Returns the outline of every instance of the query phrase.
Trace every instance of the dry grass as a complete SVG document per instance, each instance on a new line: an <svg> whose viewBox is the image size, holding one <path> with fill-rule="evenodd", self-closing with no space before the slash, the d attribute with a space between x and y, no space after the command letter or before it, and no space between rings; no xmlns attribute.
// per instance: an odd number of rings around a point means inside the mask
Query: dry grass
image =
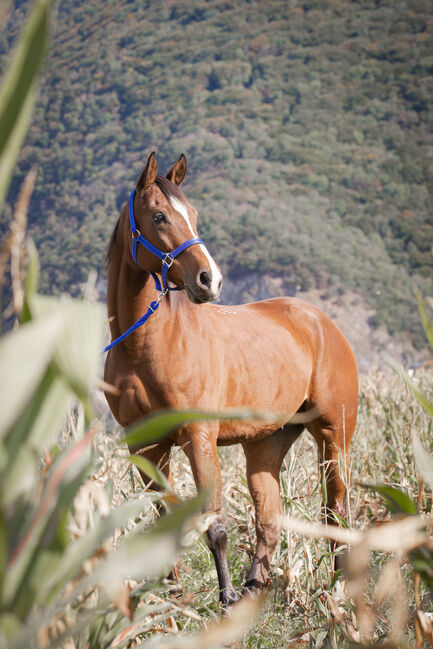
<svg viewBox="0 0 433 649"><path fill-rule="evenodd" d="M304 647L344 647L364 641L365 645L387 640L388 646L415 647L414 614L416 609L422 609L421 622L427 626L433 616L433 607L428 593L421 582L418 603L415 607L412 569L404 554L372 550L364 543L352 550L352 566L349 580L335 580L332 572L328 540L309 537L287 527L283 532L274 558L271 583L267 599L251 631L239 643L229 645L241 648ZM428 450L432 451L431 422L398 378L373 371L362 382L359 423L351 448L348 526L361 532L374 524L391 519L378 493L360 486L364 484L386 484L400 487L421 504L420 510L430 527L432 496L425 488L421 493L411 447L411 431L415 430ZM182 585L181 592L171 591L168 582L158 585L143 598L143 606L155 601L166 606L158 622L141 626L148 629L140 638L155 635L175 636L205 627L220 616L216 574L212 557L203 540L199 540L180 558L178 566ZM129 468L114 442L118 432L113 423L106 418L96 439L97 471L81 491L71 529L78 536L92 521L92 511L98 509L102 515L109 505L108 492L113 503L142 494L143 486L134 469ZM222 468L224 504L229 535L229 559L235 587L241 588L254 549L254 529L253 508L246 484L244 456L239 446L219 449ZM322 498L315 443L306 432L295 444L286 457L281 475L281 492L284 510L289 517L317 523L322 520ZM195 489L190 469L182 450L176 449L172 458L177 493L183 498L193 496ZM419 370L415 378L427 394L431 394L432 372ZM142 517L151 525L157 514L149 498ZM127 587L138 592L142 585L134 582Z"/></svg>

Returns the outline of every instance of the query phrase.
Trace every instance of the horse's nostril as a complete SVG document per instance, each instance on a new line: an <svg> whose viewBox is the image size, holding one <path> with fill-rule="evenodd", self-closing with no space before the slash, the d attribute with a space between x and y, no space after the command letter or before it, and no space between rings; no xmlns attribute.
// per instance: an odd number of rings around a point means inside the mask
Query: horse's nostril
<svg viewBox="0 0 433 649"><path fill-rule="evenodd" d="M200 283L207 288L211 287L212 278L211 274L207 271L202 271L199 276Z"/></svg>
<svg viewBox="0 0 433 649"><path fill-rule="evenodd" d="M218 290L221 290L222 284L222 278L221 278L218 283Z"/></svg>

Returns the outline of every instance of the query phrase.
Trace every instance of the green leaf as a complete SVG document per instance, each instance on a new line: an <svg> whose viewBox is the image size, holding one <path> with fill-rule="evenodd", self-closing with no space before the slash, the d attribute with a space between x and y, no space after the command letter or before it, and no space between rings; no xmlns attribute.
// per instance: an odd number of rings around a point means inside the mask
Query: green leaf
<svg viewBox="0 0 433 649"><path fill-rule="evenodd" d="M172 492L172 488L168 480L162 471L161 471L151 462L146 458L136 455L130 455L127 459L145 474L151 480L160 487L167 491Z"/></svg>
<svg viewBox="0 0 433 649"><path fill-rule="evenodd" d="M154 414L135 424L127 429L125 440L130 448L138 447L149 444L165 437L172 432L184 425L195 421L214 420L229 420L236 419L251 420L278 421L282 416L277 417L267 413L263 413L247 410L227 410L219 413L206 411L192 410L164 410Z"/></svg>
<svg viewBox="0 0 433 649"><path fill-rule="evenodd" d="M87 408L87 415L89 411L88 396L96 381L100 365L100 352L102 348L102 338L103 310L101 305L91 304L78 300L67 300L61 301L57 299L38 295L34 295L29 301L32 316L37 320L51 313L62 312L65 323L61 338L57 341L56 350L56 361L63 375L71 387Z"/></svg>
<svg viewBox="0 0 433 649"><path fill-rule="evenodd" d="M73 543L71 543L63 555L62 560L55 573L51 573L47 581L40 590L38 597L39 602L49 601L66 582L74 577L81 569L84 561L95 554L106 539L118 528L126 526L130 519L135 517L143 510L144 504L143 499L138 499L131 502L124 503L111 512L105 517L95 522L94 527L79 539Z"/></svg>
<svg viewBox="0 0 433 649"><path fill-rule="evenodd" d="M5 519L3 511L1 511L0 514L0 593L3 585L3 580L5 572L5 568L7 559L8 545L8 538Z"/></svg>
<svg viewBox="0 0 433 649"><path fill-rule="evenodd" d="M93 573L81 581L77 588L81 592L90 585L101 585L114 602L125 578L144 578L148 579L158 576L170 568L181 547L182 533L186 521L199 512L205 502L206 495L202 493L192 500L182 504L169 515L162 518L150 531L144 534L140 528L135 532L130 533L121 544L117 551L111 554L101 562Z"/></svg>
<svg viewBox="0 0 433 649"><path fill-rule="evenodd" d="M392 514L398 514L417 515L417 508L416 504L409 496L399 489L397 488L386 485L365 484L360 486L376 491L383 499L387 507L388 507Z"/></svg>
<svg viewBox="0 0 433 649"><path fill-rule="evenodd" d="M50 533L48 537L44 536L43 543L49 544L58 527L59 517L72 501L81 484L90 464L89 447L95 431L89 431L86 436L62 453L50 469L47 481L43 492L35 508L24 532L12 548L5 576L4 588L1 594L2 604L10 605L17 597L20 604L20 611L25 610L29 602L20 603L19 594L22 590L26 581L31 575L31 563L40 544L44 532L50 525Z"/></svg>
<svg viewBox="0 0 433 649"><path fill-rule="evenodd" d="M38 0L35 4L26 25L11 63L3 79L0 89L0 211L6 196L16 160L30 122L37 93L38 77L43 61L47 43L50 19L50 0Z"/></svg>
<svg viewBox="0 0 433 649"><path fill-rule="evenodd" d="M420 547L409 553L410 559L416 571L418 572L425 582L429 589L431 589L433 595L433 550L428 547Z"/></svg>
<svg viewBox="0 0 433 649"><path fill-rule="evenodd" d="M415 295L417 300L422 322L427 339L432 350L433 350L433 327L427 315L423 301L420 293L416 290Z"/></svg>
<svg viewBox="0 0 433 649"><path fill-rule="evenodd" d="M2 415L0 421L0 440L7 433L11 426L17 419L32 396L54 355L57 341L64 325L64 316L58 312L35 322L27 323L17 330L5 335L0 341L0 411Z"/></svg>
<svg viewBox="0 0 433 649"><path fill-rule="evenodd" d="M418 470L421 475L430 488L433 489L433 457L424 448L415 432L412 432L412 441L415 460Z"/></svg>
<svg viewBox="0 0 433 649"><path fill-rule="evenodd" d="M394 360L387 357L387 361L407 385L426 412L433 418L433 404L428 401L424 395L404 371Z"/></svg>
<svg viewBox="0 0 433 649"><path fill-rule="evenodd" d="M60 429L65 416L73 401L73 393L56 368L52 364L47 370L32 398L29 402L5 439L5 444L9 458L8 469L4 476L3 504L7 506L12 504L18 496L27 492L31 497L31 492L37 481L39 473L39 458L45 449L51 446Z"/></svg>
<svg viewBox="0 0 433 649"><path fill-rule="evenodd" d="M32 239L28 239L27 244L27 248L29 259L26 276L24 284L24 301L23 310L21 316L21 324L23 324L31 319L31 314L29 304L29 300L37 291L39 281L40 267L39 258L36 247Z"/></svg>

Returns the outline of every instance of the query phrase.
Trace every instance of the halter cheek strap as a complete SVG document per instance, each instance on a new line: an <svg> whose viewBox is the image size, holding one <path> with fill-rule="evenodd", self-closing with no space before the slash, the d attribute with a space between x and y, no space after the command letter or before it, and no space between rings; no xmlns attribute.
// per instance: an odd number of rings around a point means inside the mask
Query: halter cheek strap
<svg viewBox="0 0 433 649"><path fill-rule="evenodd" d="M200 238L193 238L184 242L170 252L164 252L158 249L145 238L141 234L136 225L134 214L133 203L136 190L134 189L130 195L128 205L129 217L132 239L132 256L134 261L138 266L137 257L137 251L138 243L142 244L145 248L160 259L162 263L161 278L162 276L162 284L157 274L150 272L155 284L155 288L159 293L157 300L150 303L147 312L142 316L125 332L119 337L110 343L103 351L107 351L122 341L134 331L145 323L148 319L158 308L161 301L165 296L169 290L182 290L178 287L169 287L167 284L167 274L175 258L192 245L204 243Z"/></svg>

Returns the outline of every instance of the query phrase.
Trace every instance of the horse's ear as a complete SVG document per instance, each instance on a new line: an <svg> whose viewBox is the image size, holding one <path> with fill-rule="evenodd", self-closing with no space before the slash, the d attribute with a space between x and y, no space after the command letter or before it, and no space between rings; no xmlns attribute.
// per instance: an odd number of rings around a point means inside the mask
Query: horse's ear
<svg viewBox="0 0 433 649"><path fill-rule="evenodd" d="M184 179L187 169L187 164L186 159L184 154L182 153L178 160L166 176L167 180L168 179L177 185L180 185Z"/></svg>
<svg viewBox="0 0 433 649"><path fill-rule="evenodd" d="M143 170L137 183L137 191L140 195L147 191L156 178L158 170L158 167L156 159L155 152L152 152L149 157L146 166Z"/></svg>

